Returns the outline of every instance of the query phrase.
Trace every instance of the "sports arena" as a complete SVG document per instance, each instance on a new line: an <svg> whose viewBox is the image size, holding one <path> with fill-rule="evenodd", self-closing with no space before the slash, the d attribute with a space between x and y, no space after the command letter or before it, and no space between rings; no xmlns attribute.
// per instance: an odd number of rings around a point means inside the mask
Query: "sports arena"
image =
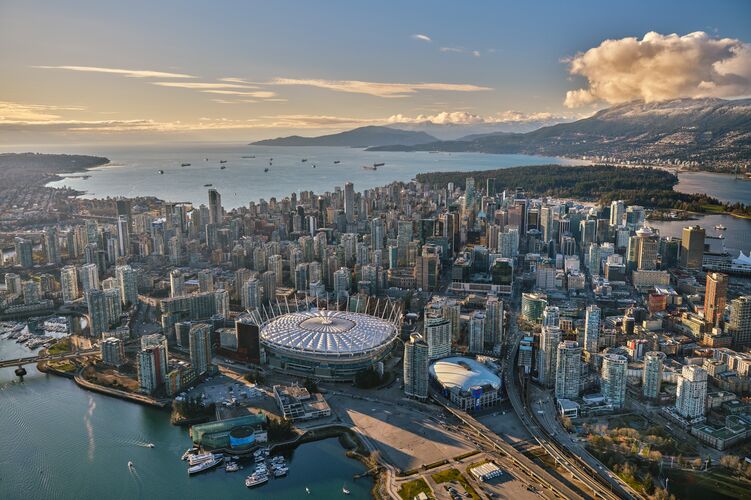
<svg viewBox="0 0 751 500"><path fill-rule="evenodd" d="M392 306L385 305L379 315L373 315L359 312L324 310L291 311L264 318L260 325L260 342L268 364L273 368L292 374L326 380L339 381L352 381L358 371L369 368L383 359L390 351L399 331L399 311Z"/></svg>

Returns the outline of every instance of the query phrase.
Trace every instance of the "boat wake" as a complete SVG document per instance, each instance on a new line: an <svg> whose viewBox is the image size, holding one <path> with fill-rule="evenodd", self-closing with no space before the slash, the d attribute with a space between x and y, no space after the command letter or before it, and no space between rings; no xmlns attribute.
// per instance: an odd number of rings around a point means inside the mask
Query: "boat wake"
<svg viewBox="0 0 751 500"><path fill-rule="evenodd" d="M87 433L88 437L88 457L89 461L93 461L94 457L95 447L95 440L93 426L91 422L91 417L96 407L96 403L93 397L89 395L89 403L87 412L83 418Z"/></svg>

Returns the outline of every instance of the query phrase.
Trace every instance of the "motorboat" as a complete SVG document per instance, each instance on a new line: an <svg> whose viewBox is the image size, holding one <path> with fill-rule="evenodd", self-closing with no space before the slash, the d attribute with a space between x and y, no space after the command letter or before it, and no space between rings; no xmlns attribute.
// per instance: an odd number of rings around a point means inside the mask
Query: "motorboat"
<svg viewBox="0 0 751 500"><path fill-rule="evenodd" d="M211 187L214 185L210 183L206 183L208 184L204 184L204 187Z"/></svg>
<svg viewBox="0 0 751 500"><path fill-rule="evenodd" d="M196 465L200 463L216 459L222 460L223 456L222 454L203 453L205 454L201 454L189 455L188 460L190 465Z"/></svg>
<svg viewBox="0 0 751 500"><path fill-rule="evenodd" d="M219 163L222 164L227 163L227 160L220 160Z"/></svg>
<svg viewBox="0 0 751 500"><path fill-rule="evenodd" d="M155 448L155 444L153 443L147 443L146 446L148 448Z"/></svg>
<svg viewBox="0 0 751 500"><path fill-rule="evenodd" d="M268 475L255 473L246 478L245 483L246 487L252 487L266 483L269 479Z"/></svg>
<svg viewBox="0 0 751 500"><path fill-rule="evenodd" d="M220 168L220 169L224 170L222 169L226 169L226 166L225 165L221 165Z"/></svg>
<svg viewBox="0 0 751 500"><path fill-rule="evenodd" d="M181 167L191 166L191 163L181 163Z"/></svg>
<svg viewBox="0 0 751 500"><path fill-rule="evenodd" d="M129 461L128 464L127 463L129 469L134 469L135 467L133 462L131 461Z"/></svg>
<svg viewBox="0 0 751 500"><path fill-rule="evenodd" d="M161 175L162 175L164 174L164 170L158 170L157 172Z"/></svg>
<svg viewBox="0 0 751 500"><path fill-rule="evenodd" d="M344 486L343 485L342 492L345 495L350 495L351 492Z"/></svg>
<svg viewBox="0 0 751 500"><path fill-rule="evenodd" d="M222 458L212 458L211 460L205 461L193 466L189 467L188 470L189 475L197 474L198 473L203 472L217 466L222 462Z"/></svg>
<svg viewBox="0 0 751 500"><path fill-rule="evenodd" d="M377 166L374 164L373 166L365 165L362 168L366 170L373 170L373 171L377 170Z"/></svg>
<svg viewBox="0 0 751 500"><path fill-rule="evenodd" d="M230 462L225 465L225 471L228 472L235 472L241 469L240 465L236 462Z"/></svg>
<svg viewBox="0 0 751 500"><path fill-rule="evenodd" d="M274 469L273 473L275 478L283 477L287 475L288 469L287 467L280 467L282 468Z"/></svg>
<svg viewBox="0 0 751 500"><path fill-rule="evenodd" d="M340 160L336 160L332 163L336 164L340 164L341 162Z"/></svg>

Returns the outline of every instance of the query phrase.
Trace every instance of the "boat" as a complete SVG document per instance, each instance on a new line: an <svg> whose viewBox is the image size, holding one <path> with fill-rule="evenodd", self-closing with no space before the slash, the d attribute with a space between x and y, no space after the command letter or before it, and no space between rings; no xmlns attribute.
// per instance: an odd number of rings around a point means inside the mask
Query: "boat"
<svg viewBox="0 0 751 500"><path fill-rule="evenodd" d="M220 160L219 163L222 164L227 163L227 160Z"/></svg>
<svg viewBox="0 0 751 500"><path fill-rule="evenodd" d="M250 488L259 485L266 483L269 479L268 475L262 474L258 474L254 473L246 478L245 483L246 487Z"/></svg>
<svg viewBox="0 0 751 500"><path fill-rule="evenodd" d="M216 459L222 459L224 455L220 454L205 453L203 454L197 454L188 456L189 465L196 465L203 462L210 461Z"/></svg>
<svg viewBox="0 0 751 500"><path fill-rule="evenodd" d="M188 459L190 456L198 451L197 448L193 448L195 447L187 449L181 457L181 460L188 460Z"/></svg>
<svg viewBox="0 0 751 500"><path fill-rule="evenodd" d="M373 171L377 170L377 166L373 165L374 166L364 165L362 168L366 170L373 170Z"/></svg>
<svg viewBox="0 0 751 500"><path fill-rule="evenodd" d="M191 166L191 163L181 163L181 167Z"/></svg>
<svg viewBox="0 0 751 500"><path fill-rule="evenodd" d="M189 467L188 470L189 475L191 475L206 471L222 463L222 458L213 458L213 459L199 463L199 464Z"/></svg>
<svg viewBox="0 0 751 500"><path fill-rule="evenodd" d="M161 175L162 175L164 174L164 170L158 170L157 172Z"/></svg>
<svg viewBox="0 0 751 500"><path fill-rule="evenodd" d="M380 167L385 165L385 162L381 162L379 163L374 163L373 166L376 167Z"/></svg>
<svg viewBox="0 0 751 500"><path fill-rule="evenodd" d="M714 229L718 231L724 231L728 228L727 227L721 224L714 226Z"/></svg>
<svg viewBox="0 0 751 500"><path fill-rule="evenodd" d="M288 469L287 467L283 467L276 469L273 471L274 477L278 478L286 476Z"/></svg>
<svg viewBox="0 0 751 500"><path fill-rule="evenodd" d="M214 185L210 183L206 183L208 184L204 184L204 187L211 187Z"/></svg>
<svg viewBox="0 0 751 500"><path fill-rule="evenodd" d="M228 472L235 472L241 469L240 465L236 462L230 462L225 465L225 471Z"/></svg>
<svg viewBox="0 0 751 500"><path fill-rule="evenodd" d="M304 158L300 161L304 163L308 161L307 158Z"/></svg>
<svg viewBox="0 0 751 500"><path fill-rule="evenodd" d="M226 167L227 166L224 165L220 166L220 169L225 169Z"/></svg>
<svg viewBox="0 0 751 500"><path fill-rule="evenodd" d="M309 494L310 494L310 491L308 487L305 487L306 493Z"/></svg>
<svg viewBox="0 0 751 500"><path fill-rule="evenodd" d="M256 157L253 155L249 156L241 156L241 158L248 159L253 159Z"/></svg>
<svg viewBox="0 0 751 500"><path fill-rule="evenodd" d="M337 164L341 163L341 162L340 160L336 160L332 163Z"/></svg>
<svg viewBox="0 0 751 500"><path fill-rule="evenodd" d="M153 443L147 443L146 446L148 448L155 448L155 444Z"/></svg>
<svg viewBox="0 0 751 500"><path fill-rule="evenodd" d="M127 463L129 469L134 469L135 467L134 468L134 463L131 461L129 461L128 464Z"/></svg>
<svg viewBox="0 0 751 500"><path fill-rule="evenodd" d="M264 172L268 172L269 170L269 168L265 168L264 171Z"/></svg>
<svg viewBox="0 0 751 500"><path fill-rule="evenodd" d="M349 495L351 492L347 488L343 486L342 491L344 495Z"/></svg>

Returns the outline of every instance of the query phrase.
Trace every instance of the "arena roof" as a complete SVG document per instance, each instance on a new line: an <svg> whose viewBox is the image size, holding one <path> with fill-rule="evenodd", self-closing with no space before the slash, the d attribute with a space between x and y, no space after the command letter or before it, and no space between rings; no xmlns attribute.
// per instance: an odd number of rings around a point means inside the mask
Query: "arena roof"
<svg viewBox="0 0 751 500"><path fill-rule="evenodd" d="M467 393L473 387L490 385L497 391L501 385L501 379L482 364L471 358L461 357L449 357L434 362L429 368L431 376L437 379L442 386L450 390L456 389Z"/></svg>
<svg viewBox="0 0 751 500"><path fill-rule="evenodd" d="M260 335L263 344L283 350L337 356L343 355L352 356L378 350L390 343L397 336L397 329L392 323L384 319L366 314L343 311L316 310L312 311L291 312L272 319L262 327Z"/></svg>

